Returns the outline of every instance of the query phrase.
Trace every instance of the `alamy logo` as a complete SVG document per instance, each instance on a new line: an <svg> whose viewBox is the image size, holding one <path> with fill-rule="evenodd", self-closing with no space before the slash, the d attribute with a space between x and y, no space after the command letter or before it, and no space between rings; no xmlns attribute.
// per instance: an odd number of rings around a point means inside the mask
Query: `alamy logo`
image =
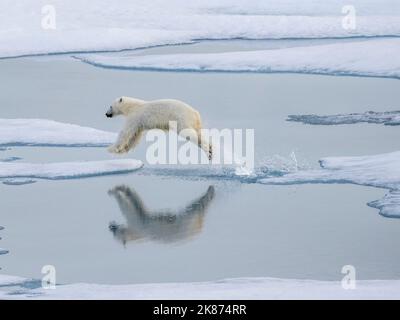
<svg viewBox="0 0 400 320"><path fill-rule="evenodd" d="M350 265L346 265L342 267L341 273L346 275L342 278L341 284L343 289L348 290L356 289L356 269L354 266Z"/></svg>
<svg viewBox="0 0 400 320"><path fill-rule="evenodd" d="M56 270L54 266L52 265L46 265L42 267L41 273L45 275L42 278L42 288L45 289L55 289L56 287Z"/></svg>
<svg viewBox="0 0 400 320"><path fill-rule="evenodd" d="M356 10L354 6L352 5L346 5L342 7L342 14L344 14L345 15L342 20L342 25L343 29L348 30L355 30L357 26L356 23Z"/></svg>
<svg viewBox="0 0 400 320"><path fill-rule="evenodd" d="M146 141L151 143L146 152L146 161L150 164L208 164L239 165L246 168L250 171L254 169L254 129L224 129L220 130L216 129L201 129L200 135L192 129L187 128L177 132L177 123L174 121L169 121L169 131L154 129L147 132L146 137Z"/></svg>
<svg viewBox="0 0 400 320"><path fill-rule="evenodd" d="M41 11L42 15L41 24L42 29L47 30L55 30L56 28L56 10L54 6L52 5L46 5L42 7Z"/></svg>

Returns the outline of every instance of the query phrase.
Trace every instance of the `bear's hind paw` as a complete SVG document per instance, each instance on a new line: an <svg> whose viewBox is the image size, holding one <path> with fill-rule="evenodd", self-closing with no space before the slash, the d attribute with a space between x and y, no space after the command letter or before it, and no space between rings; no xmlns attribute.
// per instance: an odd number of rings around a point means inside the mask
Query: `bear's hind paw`
<svg viewBox="0 0 400 320"><path fill-rule="evenodd" d="M129 150L130 149L126 146L122 145L123 146L118 145L116 146L112 146L108 148L109 152L117 154L123 154L128 152Z"/></svg>
<svg viewBox="0 0 400 320"><path fill-rule="evenodd" d="M107 148L108 152L113 153L117 153L117 148L113 145Z"/></svg>
<svg viewBox="0 0 400 320"><path fill-rule="evenodd" d="M110 153L119 154L126 153L127 151L126 152L125 148L120 147L116 146L112 146L108 148L108 150Z"/></svg>

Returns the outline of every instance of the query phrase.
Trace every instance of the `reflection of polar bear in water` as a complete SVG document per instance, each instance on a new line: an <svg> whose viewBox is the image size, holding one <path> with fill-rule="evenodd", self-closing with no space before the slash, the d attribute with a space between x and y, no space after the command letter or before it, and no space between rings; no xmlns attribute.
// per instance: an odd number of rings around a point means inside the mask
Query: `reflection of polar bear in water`
<svg viewBox="0 0 400 320"><path fill-rule="evenodd" d="M202 125L200 114L195 109L181 101L169 99L147 101L126 97L121 97L112 104L106 114L107 118L119 115L125 115L127 119L124 129L120 133L117 142L108 149L113 153L125 153L136 146L139 142L143 132L152 129L156 129L169 130L169 121L175 121L177 125L177 133L196 144L205 151L209 159L212 160L212 148L206 138L202 137L201 131Z"/></svg>
<svg viewBox="0 0 400 320"><path fill-rule="evenodd" d="M210 186L204 195L194 201L184 209L176 211L160 211L156 212L148 210L143 203L139 195L131 188L124 186L118 186L109 191L110 195L114 196L118 203L121 211L127 220L127 225L119 225L114 222L110 223L110 230L115 234L113 235L124 244L129 241L133 241L146 238L166 242L173 242L186 239L200 232L202 228L205 213L214 197L214 187Z"/></svg>

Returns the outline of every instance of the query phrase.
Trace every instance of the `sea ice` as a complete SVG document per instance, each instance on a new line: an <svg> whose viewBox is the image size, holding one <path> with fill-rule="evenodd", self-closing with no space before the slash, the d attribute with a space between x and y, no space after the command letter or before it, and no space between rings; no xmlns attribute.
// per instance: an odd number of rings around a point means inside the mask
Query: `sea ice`
<svg viewBox="0 0 400 320"><path fill-rule="evenodd" d="M309 170L304 170L287 174L279 177L269 177L260 179L258 182L271 185L286 185L316 183L350 183L360 185L389 189L390 193L386 195L383 199L375 201L369 203L370 206L379 209L381 214L385 216L396 217L400 217L400 203L399 199L400 183L400 151L395 152L370 156L348 157L337 157L327 158L320 160L321 169Z"/></svg>
<svg viewBox="0 0 400 320"><path fill-rule="evenodd" d="M110 145L116 140L117 134L87 127L83 127L78 125L62 123L51 120L39 119L0 119L0 146L54 146L77 147L102 147Z"/></svg>
<svg viewBox="0 0 400 320"><path fill-rule="evenodd" d="M353 290L345 290L342 286L340 281L325 281L267 278L240 278L206 282L167 283L116 285L84 284L86 283L58 285L55 290L47 290L40 287L40 282L23 278L0 275L0 299L153 299L228 299L232 300L249 299L400 299L400 280L357 280L357 287Z"/></svg>
<svg viewBox="0 0 400 320"><path fill-rule="evenodd" d="M128 159L122 159L120 160L88 161L78 162L52 163L0 163L0 178L35 178L56 180L59 179L68 179L88 177L130 172L138 169L142 167L142 162L138 160Z"/></svg>
<svg viewBox="0 0 400 320"><path fill-rule="evenodd" d="M207 71L218 72L262 72L266 73L283 72L340 75L351 75L400 78L400 59L394 59L400 51L400 39L396 38L389 39L377 39L365 41L360 41L278 49L213 53L177 54L149 55L127 55L121 56L117 54L110 55L92 54L75 56L82 61L97 66L109 68L153 70L188 71L203 72Z"/></svg>
<svg viewBox="0 0 400 320"><path fill-rule="evenodd" d="M24 55L73 52L114 51L125 49L133 49L161 45L188 43L194 41L204 39L238 39L327 38L400 36L400 6L397 0L352 0L350 4L356 8L357 22L356 28L344 28L342 22L345 15L341 9L350 3L343 0L325 0L322 5L314 0L264 1L240 1L236 0L200 1L170 0L171 1L121 0L117 2L109 0L66 1L62 0L54 0L46 5L40 1L24 0L15 1L9 0L1 0L0 8L0 57L12 57Z"/></svg>
<svg viewBox="0 0 400 320"><path fill-rule="evenodd" d="M385 195L382 199L376 200L368 203L369 206L374 208L379 209L381 215L390 218L400 218L400 191L390 191L389 193Z"/></svg>

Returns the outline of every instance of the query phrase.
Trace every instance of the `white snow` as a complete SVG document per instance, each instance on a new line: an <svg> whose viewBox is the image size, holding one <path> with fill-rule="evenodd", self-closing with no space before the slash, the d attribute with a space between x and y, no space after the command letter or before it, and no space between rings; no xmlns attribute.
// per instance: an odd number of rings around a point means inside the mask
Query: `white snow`
<svg viewBox="0 0 400 320"><path fill-rule="evenodd" d="M400 125L400 111L391 111L381 112L367 111L369 112L359 113L342 114L332 115L289 115L287 121L300 122L305 124L320 125L337 125L344 124L367 123L372 123L388 125Z"/></svg>
<svg viewBox="0 0 400 320"><path fill-rule="evenodd" d="M162 70L197 71L271 72L291 72L325 74L374 76L400 78L400 59L395 58L400 51L400 39L394 38L390 39L378 39L366 41L339 43L301 47L252 51L227 52L219 53L173 54L140 56L136 55L126 56L97 54L78 56L78 59L96 66L129 69Z"/></svg>
<svg viewBox="0 0 400 320"><path fill-rule="evenodd" d="M110 145L116 140L117 134L86 127L70 124L62 123L50 120L40 119L0 119L0 145L15 146L25 145L34 146L75 146L98 147Z"/></svg>
<svg viewBox="0 0 400 320"><path fill-rule="evenodd" d="M38 119L0 119L0 145L13 146L52 146L75 147L98 147L110 145L116 140L118 134L72 124L66 124L50 120ZM142 161L129 159L85 162L45 163L34 163L14 162L9 160L21 160L15 157L0 161L0 177L4 184L13 185L20 185L34 182L34 180L21 178L64 179L102 175L116 173L129 172L137 169L142 166Z"/></svg>
<svg viewBox="0 0 400 320"><path fill-rule="evenodd" d="M30 178L53 179L66 179L86 177L129 172L136 170L142 167L143 163L139 160L127 159L121 159L119 160L89 161L56 163L0 163L0 178Z"/></svg>
<svg viewBox="0 0 400 320"><path fill-rule="evenodd" d="M312 0L263 1L259 0L248 1L244 0L193 1L177 0L164 1L160 0L149 1L145 0L89 0L85 1L73 0L53 0L49 3L41 0L1 0L0 5L0 57L50 53L131 49L158 45L184 43L200 39L229 39L236 38L259 39L302 38L400 36L400 6L397 0L352 0L351 4L356 8L357 19L356 30L343 28L342 23L343 18L342 7L349 4L346 0L327 0L322 3ZM47 14L45 5L52 5L55 10L55 28L46 28Z"/></svg>
<svg viewBox="0 0 400 320"><path fill-rule="evenodd" d="M268 278L240 278L209 282L177 283L165 283L122 285L76 284L59 285L54 289L42 289L39 281L31 280L15 277L0 275L0 299L172 299L183 299L187 300L194 299L400 299L400 280L357 280L355 289L344 289L339 281L323 281ZM37 289L29 289L27 284Z"/></svg>

